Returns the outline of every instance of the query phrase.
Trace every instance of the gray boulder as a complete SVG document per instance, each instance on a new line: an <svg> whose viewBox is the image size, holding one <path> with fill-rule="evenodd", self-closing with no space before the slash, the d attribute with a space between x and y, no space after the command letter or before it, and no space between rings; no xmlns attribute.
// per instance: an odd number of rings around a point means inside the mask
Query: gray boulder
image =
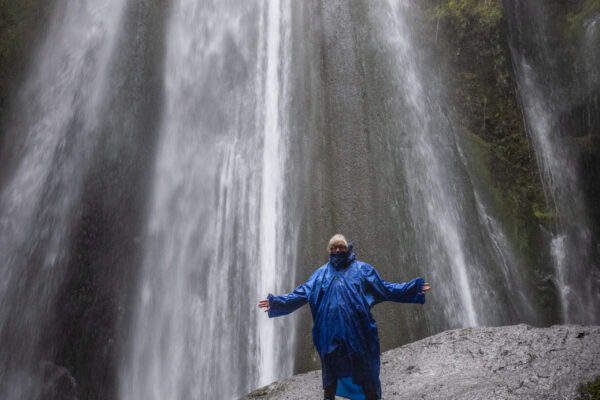
<svg viewBox="0 0 600 400"><path fill-rule="evenodd" d="M484 327L450 330L383 353L381 357L381 378L383 398L387 400L400 399L576 399L579 385L592 380L600 374L600 326L554 326L547 328L536 328L526 325L502 327ZM271 384L246 395L242 400L271 399L303 400L322 398L321 376L320 371L313 371Z"/></svg>

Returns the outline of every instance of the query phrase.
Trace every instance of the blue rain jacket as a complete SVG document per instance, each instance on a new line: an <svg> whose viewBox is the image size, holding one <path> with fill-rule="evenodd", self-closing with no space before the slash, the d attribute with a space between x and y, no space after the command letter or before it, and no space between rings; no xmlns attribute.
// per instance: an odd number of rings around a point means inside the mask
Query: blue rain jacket
<svg viewBox="0 0 600 400"><path fill-rule="evenodd" d="M314 323L312 332L314 344L321 358L323 386L325 388L338 380L337 395L352 399L361 400L365 398L363 388L376 391L381 398L381 387L379 379L380 363L380 347L376 323L370 311L373 306L384 301L391 301L407 303L425 303L425 296L422 288L424 279L417 278L407 283L390 283L383 280L373 266L357 260L350 245L349 251L344 253L331 253L329 262L315 271L306 283L299 286L290 294L278 296L268 295L270 305L269 318L288 314L309 302Z"/></svg>

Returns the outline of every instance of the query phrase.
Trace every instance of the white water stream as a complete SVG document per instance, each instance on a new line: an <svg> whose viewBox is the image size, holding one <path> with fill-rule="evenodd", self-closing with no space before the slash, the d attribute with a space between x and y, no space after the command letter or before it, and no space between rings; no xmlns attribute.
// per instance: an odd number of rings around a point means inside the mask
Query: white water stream
<svg viewBox="0 0 600 400"><path fill-rule="evenodd" d="M529 4L516 0L513 6L516 17L512 26L513 43L511 50L525 116L533 143L545 191L548 209L555 214L555 223L552 229L549 248L555 272L553 278L560 300L563 323L597 323L600 319L597 307L599 301L597 263L593 256L596 245L593 241L588 212L578 170L580 155L573 139L574 135L589 134L588 132L576 132L563 125L560 114L569 111L573 95L570 88L562 88L560 83L548 78L561 69L559 50L550 46L550 40L535 40L540 37L552 38L553 26L544 7L533 7ZM584 26L585 39L580 50L587 60L595 60L600 53L595 49L586 48L594 39L590 29L594 24L594 19L590 19ZM579 77L586 87L578 90L583 93L598 84L597 68L582 71L583 76ZM528 15L527 21L523 21L520 15ZM532 57L531 47L537 58Z"/></svg>
<svg viewBox="0 0 600 400"><path fill-rule="evenodd" d="M166 100L156 165L152 202L145 241L146 250L132 332L129 360L121 376L121 399L143 399L234 398L291 372L292 358L280 360L277 350L284 351L293 345L293 322L269 320L257 307L258 300L293 280L294 274L284 262L283 231L286 221L282 218L283 170L285 162L286 107L286 47L289 40L289 3L271 1L241 6L236 2L199 3L194 0L182 0L174 3L168 31L165 76Z"/></svg>
<svg viewBox="0 0 600 400"><path fill-rule="evenodd" d="M398 86L402 88L401 94L408 111L406 117L410 133L409 145L411 150L403 155L404 173L410 186L411 209L413 213L415 229L424 233L428 247L427 261L431 264L431 279L438 282L454 282L438 289L446 302L444 311L449 323L454 326L475 326L479 324L479 318L475 309L472 286L477 280L473 272L477 267L468 260L465 254L468 250L463 242L466 235L463 226L461 214L464 210L463 199L457 196L451 182L457 178L450 175L454 172L449 166L453 157L456 157L453 141L448 131L449 126L439 123L439 115L423 85L427 78L422 75L416 49L411 41L412 37L409 22L411 6L408 2L388 0L390 18L385 24L388 40L395 56Z"/></svg>

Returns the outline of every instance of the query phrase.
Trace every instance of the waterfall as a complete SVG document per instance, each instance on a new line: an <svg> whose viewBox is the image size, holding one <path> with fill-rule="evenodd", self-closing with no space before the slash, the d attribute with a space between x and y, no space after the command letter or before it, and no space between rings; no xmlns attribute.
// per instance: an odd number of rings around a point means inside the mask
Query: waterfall
<svg viewBox="0 0 600 400"><path fill-rule="evenodd" d="M435 119L434 114L440 114L438 105L432 105L424 84L426 77L421 74L422 67L419 63L416 47L412 44L408 19L410 15L410 4L400 1L389 1L391 20L388 24L390 38L398 73L395 77L401 90L407 113L406 129L412 133L407 143L409 149L404 156L404 164L403 168L409 187L413 224L416 229L425 231L416 233L430 243L426 249L426 258L434 268L431 272L433 281L454 282L441 288L448 305L444 311L451 324L459 326L477 326L480 320L475 309L472 287L476 282L471 275L475 267L466 254L467 249L462 240L467 237L465 227L460 222L463 211L460 194L447 183L456 185L456 177L460 175L448 168L454 154L455 144L447 140L450 128L442 121Z"/></svg>
<svg viewBox="0 0 600 400"><path fill-rule="evenodd" d="M483 97L483 134L465 126L451 78L455 67L444 52L444 17L434 18L433 2L390 0L375 2L266 0L242 2L232 0L102 1L57 1L40 46L33 51L28 71L1 132L0 217L0 342L0 399L117 398L124 400L232 399L291 374L320 367L310 336L311 315L307 307L289 316L270 320L256 305L269 294L288 294L328 259L324 244L338 231L354 242L358 258L375 266L386 281L405 281L420 275L433 284L424 307L383 303L374 309L383 351L449 328L520 323L596 323L600 322L599 214L590 200L591 164L586 164L585 144L594 142L600 116L600 17L595 9L582 20L570 51L547 6L521 0L504 0L519 101L535 153L546 196L546 210L532 200L520 214L505 213L504 205L530 201L526 188L509 203L490 170L498 167L483 161L497 142L485 142L489 97ZM484 82L516 101L510 83ZM536 244L521 246L532 237Z"/></svg>
<svg viewBox="0 0 600 400"><path fill-rule="evenodd" d="M287 110L281 109L280 102L285 106L285 81L279 78L281 68L284 80L288 75L289 64L285 65L281 62L289 63L290 54L286 51L290 47L284 42L290 38L285 36L281 41L281 26L289 27L290 21L289 6L283 10L279 1L268 1L266 44L266 62L264 100L264 133L260 222L260 252L261 294L267 293L274 288L279 288L277 276L286 272L278 268L284 259L277 257L277 253L283 249L279 240L283 237L282 224L284 215L282 211L282 202L283 176L285 148L282 147L280 137L286 133L286 118ZM277 365L274 345L275 336L274 323L264 320L259 324L261 373L259 384L263 385L272 382L281 366Z"/></svg>
<svg viewBox="0 0 600 400"><path fill-rule="evenodd" d="M340 231L355 243L359 259L373 264L384 278L391 281L405 281L415 276L422 276L434 285L424 311L395 304L383 304L374 308L383 350L448 328L539 321L532 285L522 255L508 237L483 183L478 179L463 127L458 123L436 55L422 43L429 33L421 23L424 19L422 6L414 2L392 1L373 3L350 3L342 1L329 1L319 6L305 6L304 17L309 58L302 70L311 72L300 85L313 88L323 99L312 109L303 110L308 140L315 146L306 151L310 168L306 180L315 199L304 205L307 219L320 221L312 225L308 222L307 240L312 241L308 250L319 254L318 236L324 243L331 231ZM303 368L317 368L319 363L309 357L312 345L305 335L299 342L298 358ZM321 257L310 255L300 264L306 277ZM301 90L299 95L310 96Z"/></svg>
<svg viewBox="0 0 600 400"><path fill-rule="evenodd" d="M581 154L573 138L592 130L592 118L587 118L581 129L574 128L566 122L571 109L579 107L579 102L587 102L600 87L596 68L589 68L589 62L598 58L598 47L591 48L590 43L596 40L592 31L595 19L591 19L584 24L586 31L580 52L585 60L564 65L565 49L560 47L553 31L558 24L552 21L547 7L538 5L534 6L517 0L510 3L511 50L525 116L533 142L545 191L548 209L556 214L554 225L551 229L550 250L554 268L553 279L560 297L562 321L566 323L598 323L600 319L597 309L600 298L597 250L593 237L589 211L582 188L580 166ZM574 81L564 77L568 69L576 69L580 82Z"/></svg>
<svg viewBox="0 0 600 400"><path fill-rule="evenodd" d="M452 327L497 324L515 319L535 320L531 301L519 279L522 267L514 249L506 238L503 229L490 213L473 174L468 152L463 149L465 139L451 112L452 104L446 104L445 83L438 78L434 62L418 42L419 29L413 21L419 21L419 8L409 2L389 0L382 8L373 6L369 11L371 23L378 28L375 41L386 49L379 62L388 64L392 93L386 105L393 104L398 111L388 116L392 121L389 129L381 133L392 146L399 168L394 174L401 173L406 193L405 215L410 218L411 224L394 228L412 230L414 245L403 250L412 252L419 274L440 285L431 300L433 304L426 318L430 327L435 331ZM403 196L397 193L397 203L402 204Z"/></svg>
<svg viewBox="0 0 600 400"><path fill-rule="evenodd" d="M259 299L293 284L294 276L285 253L285 226L291 222L282 218L283 169L285 164L287 49L289 38L289 3L272 1L242 6L235 2L183 0L173 3L166 42L165 90L166 102L163 114L145 244L145 254L132 330L129 359L121 375L121 399L142 399L233 398L291 372L291 358L280 361L275 350L293 346L293 324L270 320L256 308Z"/></svg>
<svg viewBox="0 0 600 400"><path fill-rule="evenodd" d="M90 167L89 160L99 139L99 126L106 102L106 82L110 74L110 66L124 4L124 0L109 0L101 3L91 0L58 4L54 11L54 17L44 42L35 57L17 101L18 114L14 124L6 129L4 140L13 150L9 155L0 198L0 249L3 259L0 269L3 278L0 287L0 339L3 343L0 355L0 396L4 399L49 398L45 388L57 384L50 381L62 367L51 364L51 348L46 343L51 340L55 302L67 271L73 222L78 216L83 180Z"/></svg>

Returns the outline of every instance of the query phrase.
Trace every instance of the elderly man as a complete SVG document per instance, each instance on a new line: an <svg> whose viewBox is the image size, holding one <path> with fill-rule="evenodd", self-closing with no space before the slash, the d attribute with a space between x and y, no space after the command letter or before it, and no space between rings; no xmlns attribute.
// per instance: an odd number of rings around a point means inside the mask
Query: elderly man
<svg viewBox="0 0 600 400"><path fill-rule="evenodd" d="M377 328L370 310L374 305L386 301L423 304L425 300L425 293L431 286L419 277L407 283L388 283L381 278L374 267L356 259L352 249L342 234L336 234L329 241L328 250L330 254L329 262L322 266L314 272L307 282L299 286L290 294L278 296L268 295L267 299L259 302L259 308L265 308L270 318L289 314L308 302L313 316L313 342L321 358L324 398L333 400L336 394L351 399L364 399L368 400L381 398L381 386L379 378L380 362L380 350Z"/></svg>

